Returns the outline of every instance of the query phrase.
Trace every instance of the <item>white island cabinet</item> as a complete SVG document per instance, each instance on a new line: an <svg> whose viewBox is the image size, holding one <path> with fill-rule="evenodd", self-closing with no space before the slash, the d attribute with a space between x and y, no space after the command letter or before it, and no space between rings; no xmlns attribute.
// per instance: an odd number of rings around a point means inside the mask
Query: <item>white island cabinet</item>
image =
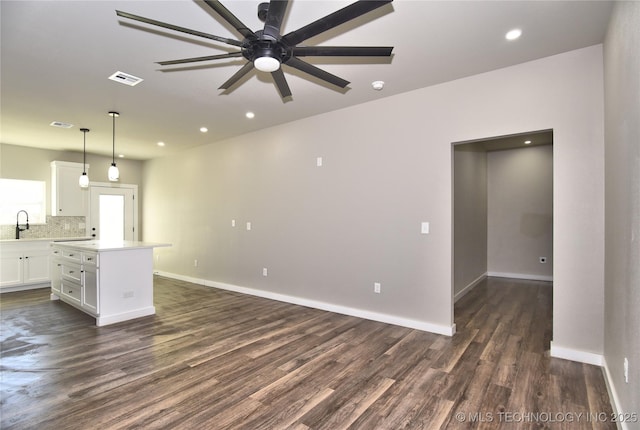
<svg viewBox="0 0 640 430"><path fill-rule="evenodd" d="M92 240L73 242L56 242L52 244L52 271L51 300L59 299L95 317L97 327L141 317L156 314L153 302L153 248L171 245L165 244L131 241L108 241Z"/></svg>

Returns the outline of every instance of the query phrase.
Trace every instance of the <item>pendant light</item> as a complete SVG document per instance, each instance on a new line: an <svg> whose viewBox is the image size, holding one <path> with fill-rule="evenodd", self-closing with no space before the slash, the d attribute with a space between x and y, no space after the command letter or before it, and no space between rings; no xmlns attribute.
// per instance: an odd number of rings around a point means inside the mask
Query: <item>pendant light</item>
<svg viewBox="0 0 640 430"><path fill-rule="evenodd" d="M83 168L83 172L79 178L79 186L82 188L87 188L89 185L89 178L86 172L86 133L90 131L89 129L85 128L81 128L80 131L83 132Z"/></svg>
<svg viewBox="0 0 640 430"><path fill-rule="evenodd" d="M109 114L113 119L113 136L112 149L113 153L112 158L112 163L108 170L108 179L111 181L118 181L119 177L119 170L115 162L115 118L119 116L119 113L114 111L110 111Z"/></svg>

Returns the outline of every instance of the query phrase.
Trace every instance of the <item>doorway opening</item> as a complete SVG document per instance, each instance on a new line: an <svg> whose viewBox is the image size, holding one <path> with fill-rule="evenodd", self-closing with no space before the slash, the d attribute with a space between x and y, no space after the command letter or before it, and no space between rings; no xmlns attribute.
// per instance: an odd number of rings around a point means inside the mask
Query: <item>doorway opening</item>
<svg viewBox="0 0 640 430"><path fill-rule="evenodd" d="M553 130L538 131L453 143L452 148L453 170L453 208L452 305L489 277L527 281L546 282L550 287L553 279ZM455 323L455 310L451 309Z"/></svg>

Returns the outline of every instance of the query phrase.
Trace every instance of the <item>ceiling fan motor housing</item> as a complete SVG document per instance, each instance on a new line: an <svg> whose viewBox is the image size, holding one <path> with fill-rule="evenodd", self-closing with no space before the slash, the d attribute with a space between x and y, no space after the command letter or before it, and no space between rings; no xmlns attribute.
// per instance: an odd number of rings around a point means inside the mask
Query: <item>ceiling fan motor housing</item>
<svg viewBox="0 0 640 430"><path fill-rule="evenodd" d="M251 41L242 47L243 56L248 60L253 62L256 59L262 57L269 57L277 59L282 64L286 62L291 56L291 49L279 41L275 41L264 39L257 39L252 41Z"/></svg>

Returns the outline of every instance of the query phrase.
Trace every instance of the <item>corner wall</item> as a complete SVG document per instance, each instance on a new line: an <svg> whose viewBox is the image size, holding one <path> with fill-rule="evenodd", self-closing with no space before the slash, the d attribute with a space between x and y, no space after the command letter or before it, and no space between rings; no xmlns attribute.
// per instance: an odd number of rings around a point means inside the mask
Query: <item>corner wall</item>
<svg viewBox="0 0 640 430"><path fill-rule="evenodd" d="M605 312L605 367L612 394L620 413L640 413L640 2L622 1L615 4L604 47L605 95L605 181L606 185ZM624 382L624 358L629 362L629 383ZM624 423L622 428L639 428L638 420Z"/></svg>
<svg viewBox="0 0 640 430"><path fill-rule="evenodd" d="M186 151L177 157L148 161L144 170L144 240L173 243L173 247L161 251L157 268L164 272L240 286L266 292L390 316L449 330L453 329L452 223L452 142L518 133L524 130L554 129L554 219L558 233L554 245L554 345L571 351L603 354L603 132L602 47L598 45L304 119ZM430 234L420 235L420 222L430 221ZM381 294L373 293L373 282L381 282ZM324 157L324 167L316 167L316 157ZM252 222L252 229L247 232L245 222ZM262 275L263 268L268 268L268 278Z"/></svg>

